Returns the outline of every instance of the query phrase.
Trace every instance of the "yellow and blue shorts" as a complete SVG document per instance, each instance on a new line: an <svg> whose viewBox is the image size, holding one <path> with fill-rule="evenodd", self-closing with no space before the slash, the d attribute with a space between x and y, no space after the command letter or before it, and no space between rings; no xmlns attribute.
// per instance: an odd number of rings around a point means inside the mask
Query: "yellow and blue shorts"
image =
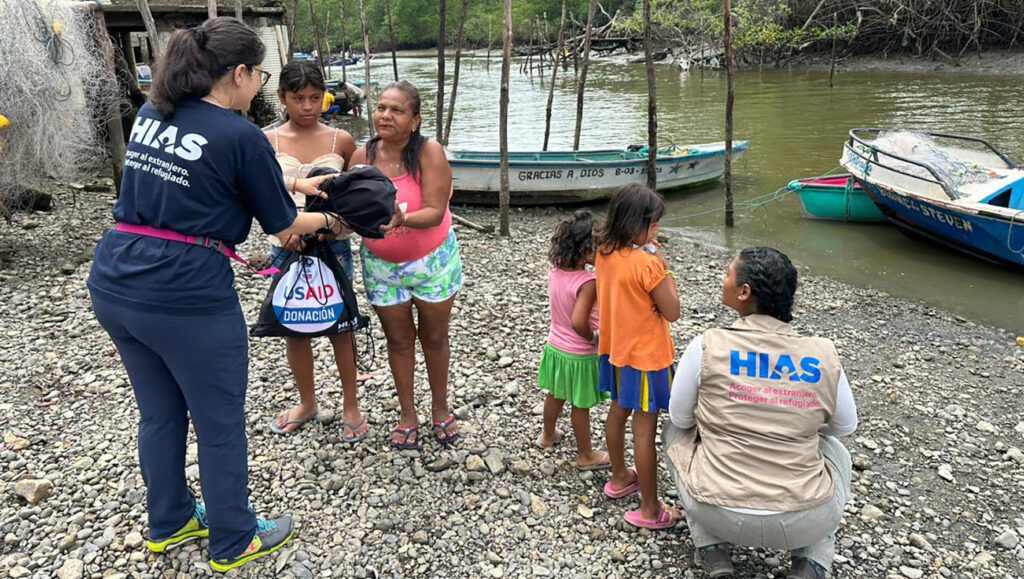
<svg viewBox="0 0 1024 579"><path fill-rule="evenodd" d="M608 355L602 355L599 360L598 377L599 389L610 394L611 398L617 402L620 407L636 411L649 412L668 411L670 394L675 371L674 365L664 369L655 371L643 371L627 366L619 367L610 363Z"/></svg>

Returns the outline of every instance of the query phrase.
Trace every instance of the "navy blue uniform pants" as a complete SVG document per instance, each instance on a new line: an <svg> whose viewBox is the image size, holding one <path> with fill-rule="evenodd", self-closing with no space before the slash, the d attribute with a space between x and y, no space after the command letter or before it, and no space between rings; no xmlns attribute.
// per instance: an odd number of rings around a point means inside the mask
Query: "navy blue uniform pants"
<svg viewBox="0 0 1024 579"><path fill-rule="evenodd" d="M201 486L210 527L210 553L215 560L236 557L248 547L256 530L255 516L248 508L248 474L244 408L248 368L248 337L240 306L226 313L191 315L146 312L125 307L93 294L93 309L98 320L116 345L133 387L141 417L138 434L139 460L146 488L150 538L165 539L187 524L194 511L195 500L186 482L185 465L188 424L190 417L197 436Z"/></svg>

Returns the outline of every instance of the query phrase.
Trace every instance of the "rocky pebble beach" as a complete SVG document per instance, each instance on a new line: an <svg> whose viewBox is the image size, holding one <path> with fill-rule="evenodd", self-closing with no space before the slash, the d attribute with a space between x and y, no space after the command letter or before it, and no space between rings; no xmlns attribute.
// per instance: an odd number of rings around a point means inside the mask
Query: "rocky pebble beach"
<svg viewBox="0 0 1024 579"><path fill-rule="evenodd" d="M511 240L458 228L467 281L453 314L450 401L467 436L455 449L444 449L426 432L420 451L394 451L387 442L398 413L380 327L375 321L372 377L361 390L361 404L373 428L369 439L353 446L340 441L341 389L327 342L316 345L316 372L322 419L289 437L270 434L266 423L297 399L281 339L252 339L248 405L251 500L262 515L294 514L298 536L280 552L230 573L236 577L701 577L685 523L670 531L637 531L620 520L637 498L611 503L600 491L608 472L577 473L568 463L575 453L571 435L556 449L545 451L533 445L542 421L535 375L547 330L545 257L551 228L563 213L556 210L514 210ZM860 409L860 428L846 442L854 457L854 493L837 536L835 577L992 578L1024 577L1024 352L1009 331L983 326L925 305L820 277L802 277L794 323L799 330L835 340ZM74 187L57 190L52 213L17 213L11 223L0 223L0 334L0 434L0 576L71 579L109 577L176 578L212 576L204 541L158 556L145 550L145 491L136 456L137 409L119 355L93 317L85 284L94 244L111 223L112 190L90 192ZM720 304L721 279L732 255L693 243L671 229L664 244L680 287L684 317L671 326L678 351L705 328L730 324L735 316ZM784 577L787 553L739 548L733 554L740 577ZM236 268L236 283L248 321L252 323L269 282ZM428 421L429 400L423 363L418 366L417 393L422 421ZM253 257L266 253L265 237L255 232L239 252ZM197 448L192 437L187 455L187 475L198 492ZM465 217L493 224L497 213L482 209L459 209ZM594 412L595 438L602 449L605 406ZM662 468L661 491L670 502L675 494Z"/></svg>

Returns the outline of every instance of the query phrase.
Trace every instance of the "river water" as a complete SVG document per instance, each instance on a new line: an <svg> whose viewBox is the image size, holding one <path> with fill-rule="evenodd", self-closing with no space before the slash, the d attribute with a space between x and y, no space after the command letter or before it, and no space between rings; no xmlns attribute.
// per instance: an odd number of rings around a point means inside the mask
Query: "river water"
<svg viewBox="0 0 1024 579"><path fill-rule="evenodd" d="M836 171L846 133L853 127L917 128L982 136L1019 161L1024 159L1024 93L1019 76L924 74L861 72L839 73L833 90L828 88L827 71L743 70L736 77L735 138L749 140L750 149L734 168L736 202L773 192L796 178ZM844 224L803 219L796 196L788 196L754 211L738 214L734 231L725 230L722 213L689 217L722 208L725 188L720 185L668 193L669 212L662 225L681 228L687 236L735 251L752 244L776 246L814 274L825 275L856 285L874 287L900 297L922 301L963 316L1024 333L1024 275L904 235L888 224ZM594 61L588 74L581 148L618 148L630 143L646 143L647 84L643 64ZM657 65L659 142L694 143L723 140L726 77L714 72L681 73L666 65ZM464 59L449 147L497 151L500 60ZM509 149L541 150L550 68L543 76L519 74L517 61L510 77ZM556 82L550 150L570 150L575 119L576 86L572 65ZM424 133L432 136L435 116L436 59L399 58L399 75L422 89ZM392 78L390 59L377 58L370 75L384 84ZM351 118L344 124L356 134L365 132L365 123ZM363 78L363 68L349 68L350 78ZM453 63L446 65L450 79Z"/></svg>

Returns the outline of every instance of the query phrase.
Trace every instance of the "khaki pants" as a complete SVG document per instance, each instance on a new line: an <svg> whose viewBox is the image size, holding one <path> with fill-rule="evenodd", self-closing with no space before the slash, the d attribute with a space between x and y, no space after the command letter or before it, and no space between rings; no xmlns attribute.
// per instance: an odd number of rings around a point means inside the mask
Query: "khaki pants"
<svg viewBox="0 0 1024 579"><path fill-rule="evenodd" d="M851 476L851 457L849 452L836 437L821 436L820 449L834 481L835 494L832 500L811 509L770 515L745 514L695 500L688 492L672 462L665 453L667 467L677 488L694 544L696 548L722 543L791 551L792 556L809 558L830 571L834 556L835 532L843 513L844 506L852 497L850 486ZM666 450L674 443L683 431L668 422L661 435Z"/></svg>

